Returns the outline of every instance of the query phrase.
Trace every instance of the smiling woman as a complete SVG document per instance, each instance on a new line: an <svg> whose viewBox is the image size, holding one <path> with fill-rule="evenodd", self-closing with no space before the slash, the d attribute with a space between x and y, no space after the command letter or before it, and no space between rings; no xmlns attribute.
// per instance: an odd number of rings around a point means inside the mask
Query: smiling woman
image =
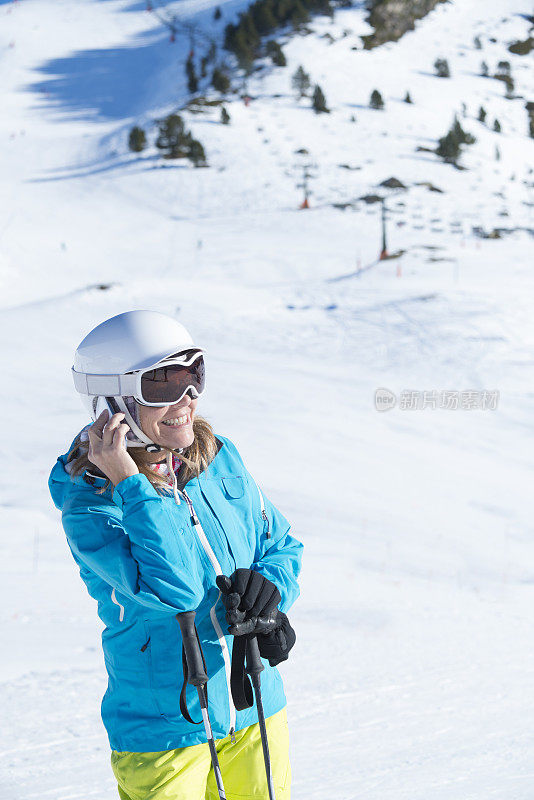
<svg viewBox="0 0 534 800"><path fill-rule="evenodd" d="M71 551L106 629L101 636L109 682L102 704L102 716L112 750L111 761L121 800L193 800L222 796L214 767L219 759L228 798L267 800L275 790L278 800L290 798L290 774L285 696L277 665L287 659L296 638L285 613L297 597L302 545L289 532L290 524L262 492L247 470L235 445L195 412L205 386L204 350L196 346L186 329L173 318L151 311L130 311L105 321L88 334L75 352L73 381L94 422L78 433L67 454L59 457L48 482L55 505L62 510L62 522ZM272 783L266 781L257 710L235 699L231 676L232 632L243 643L245 634L255 634L265 669L262 682L263 703L271 747ZM183 708L180 692L186 681L181 658L182 638L176 615L195 610L199 642L205 648L213 738L194 721L201 718L199 698L187 697L190 712ZM217 585L226 586L224 598Z"/></svg>
<svg viewBox="0 0 534 800"><path fill-rule="evenodd" d="M198 398L205 388L204 350L195 346L187 330L175 320L157 312L137 311L124 313L103 322L87 335L77 348L72 371L75 385L96 424L80 433L69 455L73 460L71 471L75 475L97 467L107 479L106 489L132 474L142 473L155 485L161 485L162 480L152 466L162 460L162 451L170 462L171 456L177 457L184 466L182 477L187 480L207 467L218 450L212 427L201 417L195 417ZM114 436L122 452L111 454L111 463L104 464L103 444L113 444ZM169 348L175 352L163 355ZM132 394L116 394L118 390ZM176 352L177 344L184 348ZM104 410L96 417L103 404Z"/></svg>

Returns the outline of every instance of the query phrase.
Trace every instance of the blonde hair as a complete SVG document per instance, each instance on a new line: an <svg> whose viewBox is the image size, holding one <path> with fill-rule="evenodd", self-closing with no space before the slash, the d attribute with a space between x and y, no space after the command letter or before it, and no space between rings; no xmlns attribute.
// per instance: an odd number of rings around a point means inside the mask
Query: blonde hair
<svg viewBox="0 0 534 800"><path fill-rule="evenodd" d="M165 454L172 453L184 463L181 479L185 482L198 475L205 470L217 454L218 450L217 441L212 427L208 421L201 416L195 415L193 421L194 441L180 453L172 448L161 447ZM67 457L67 463L72 462L69 471L71 475L77 476L83 474L87 469L91 472L95 471L95 466L88 458L89 442L81 441L79 433ZM151 468L150 456L143 447L129 448L128 452L136 464L141 474L145 475L155 488L168 486L165 478ZM106 484L101 488L95 490L97 494L103 494L112 484L108 478Z"/></svg>

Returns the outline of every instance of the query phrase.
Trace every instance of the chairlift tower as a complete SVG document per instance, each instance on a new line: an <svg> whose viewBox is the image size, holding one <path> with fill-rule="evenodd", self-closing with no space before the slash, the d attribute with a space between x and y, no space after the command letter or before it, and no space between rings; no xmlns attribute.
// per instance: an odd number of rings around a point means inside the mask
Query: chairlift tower
<svg viewBox="0 0 534 800"><path fill-rule="evenodd" d="M297 188L302 188L304 197L302 202L299 207L301 209L306 209L310 208L309 202L309 198L313 193L309 186L310 178L316 177L311 170L315 170L318 166L316 164L309 163L305 164L298 164L297 167L302 170L302 181L297 184Z"/></svg>
<svg viewBox="0 0 534 800"><path fill-rule="evenodd" d="M383 260L388 258L389 254L387 248L387 242L386 219L386 211L385 202L386 198L381 198L381 215L382 237L382 245L380 253L379 260Z"/></svg>

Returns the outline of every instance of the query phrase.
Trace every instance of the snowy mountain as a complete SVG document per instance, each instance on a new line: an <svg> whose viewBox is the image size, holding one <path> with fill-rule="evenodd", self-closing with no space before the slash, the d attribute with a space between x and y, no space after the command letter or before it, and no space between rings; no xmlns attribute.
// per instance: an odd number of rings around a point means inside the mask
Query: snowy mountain
<svg viewBox="0 0 534 800"><path fill-rule="evenodd" d="M305 29L278 32L287 67L260 57L246 83L232 56L222 50L225 29L248 4L199 0L147 4L138 0L0 0L1 137L0 324L4 359L0 561L3 656L0 672L2 709L0 787L6 800L89 798L109 800L117 795L98 706L106 683L96 608L81 582L45 484L52 465L87 420L69 375L74 349L88 330L107 317L136 307L175 314L207 350L208 385L198 410L240 448L247 466L305 544L301 597L291 613L299 641L283 670L289 705L295 800L331 796L339 800L529 800L532 796L531 735L533 532L530 498L534 466L532 422L534 139L530 138L526 104L534 99L532 58L507 49L532 35L528 0L441 2L397 41L366 50L361 37L372 33L362 2L310 20ZM223 102L231 123L220 124L221 105L191 105L184 65L192 48L197 67L213 41L235 88L223 98L201 77L199 95ZM162 157L155 145L159 120L177 111L206 150L208 168ZM432 153L456 116L477 142L463 147L457 168ZM298 100L290 79L300 65L324 91L329 113L314 114L309 96ZM135 124L145 129L149 146L139 154L128 151L128 134ZM374 194L385 201L389 259L382 260L381 202L368 202ZM377 388L394 393L397 405L385 413L374 407ZM300 209L305 165L309 167L310 209ZM514 88L493 77L508 60ZM436 77L435 59L447 59L451 77ZM375 88L385 101L382 111L368 107ZM393 177L406 188L382 186Z"/></svg>

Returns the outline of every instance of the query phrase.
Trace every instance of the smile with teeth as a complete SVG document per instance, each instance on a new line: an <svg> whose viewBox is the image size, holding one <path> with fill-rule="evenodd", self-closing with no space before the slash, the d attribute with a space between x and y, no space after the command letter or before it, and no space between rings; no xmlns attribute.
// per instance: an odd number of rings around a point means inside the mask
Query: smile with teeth
<svg viewBox="0 0 534 800"><path fill-rule="evenodd" d="M188 421L188 415L183 415L183 416L175 418L162 421L162 424L172 427L178 427L187 423Z"/></svg>

